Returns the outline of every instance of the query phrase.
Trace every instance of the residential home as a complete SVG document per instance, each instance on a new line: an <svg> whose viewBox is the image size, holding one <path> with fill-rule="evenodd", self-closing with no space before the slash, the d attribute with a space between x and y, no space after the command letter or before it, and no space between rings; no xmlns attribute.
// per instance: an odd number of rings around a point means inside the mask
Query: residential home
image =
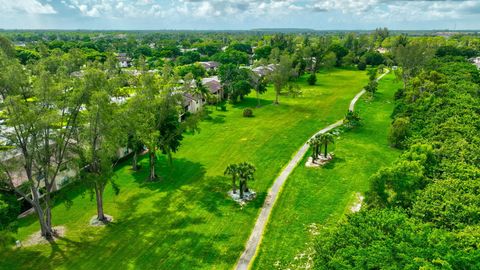
<svg viewBox="0 0 480 270"><path fill-rule="evenodd" d="M479 69L480 69L480 57L475 57L473 58L468 59Z"/></svg>
<svg viewBox="0 0 480 270"><path fill-rule="evenodd" d="M252 69L253 72L262 77L266 76L275 70L276 65L274 64L270 64L266 66L259 66L255 68Z"/></svg>
<svg viewBox="0 0 480 270"><path fill-rule="evenodd" d="M124 53L119 53L117 56L117 58L119 62L119 66L122 68L126 68L131 66L131 58L126 55L128 54Z"/></svg>
<svg viewBox="0 0 480 270"><path fill-rule="evenodd" d="M211 76L213 77L203 78L202 81L202 85L206 87L212 95L213 95L217 96L218 100L222 100L224 96L224 93L222 85L218 77L219 76Z"/></svg>
<svg viewBox="0 0 480 270"><path fill-rule="evenodd" d="M200 111L203 107L205 100L200 94L184 93L183 96L183 106L184 112L196 113Z"/></svg>
<svg viewBox="0 0 480 270"><path fill-rule="evenodd" d="M206 62L199 62L199 64L203 66L207 71L216 70L217 70L217 69L220 65L220 63L213 61L208 61Z"/></svg>
<svg viewBox="0 0 480 270"><path fill-rule="evenodd" d="M380 47L376 49L377 52L381 54L385 54L385 53L389 52L389 50L385 48L381 47Z"/></svg>

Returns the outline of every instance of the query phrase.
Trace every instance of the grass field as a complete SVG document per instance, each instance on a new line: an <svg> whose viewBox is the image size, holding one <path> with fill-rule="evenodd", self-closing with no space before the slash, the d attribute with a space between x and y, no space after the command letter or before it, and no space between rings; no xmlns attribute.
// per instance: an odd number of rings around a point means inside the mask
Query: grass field
<svg viewBox="0 0 480 270"><path fill-rule="evenodd" d="M300 269L308 263L308 258L312 251L314 236L322 227L335 222L345 213L350 212L350 208L356 199L356 193L368 190L370 176L378 170L381 166L390 164L400 153L387 145L387 131L391 121L390 116L393 110L393 94L399 86L394 80L394 75L389 74L379 82L379 90L372 101L366 100L366 96L357 103L356 108L363 120L363 126L340 134L336 142L335 155L334 161L323 168L308 168L304 166L308 154L290 176L274 208L257 257L254 263L253 269Z"/></svg>
<svg viewBox="0 0 480 270"><path fill-rule="evenodd" d="M105 211L114 217L115 221L104 228L91 227L86 224L95 213L95 201L79 186L68 187L63 192L73 200L73 206L69 209L60 201L53 210L53 222L55 226L62 225L66 227L66 237L52 244L27 247L2 254L0 264L1 269L219 269L228 269L232 267L242 252L269 187L281 169L307 138L321 128L343 117L352 98L368 81L364 72L339 69L319 73L317 86L308 87L305 76L299 80L304 95L296 98L281 96L279 106L271 105L275 95L271 89L262 98L262 107L254 110L255 118L242 118L243 107L256 105L254 94L239 105L229 105L226 112L212 111L209 119L201 123L201 134L187 135L179 151L174 157L173 167L168 166L165 158L161 157L157 167L162 180L156 183L146 183L147 173L147 159L142 159L143 170L137 173L132 172L128 163L122 164L116 169L116 181L122 191L116 197L109 186L105 194ZM256 181L249 185L260 194L257 199L242 209L226 195L231 183L222 173L230 162L249 161L257 166ZM24 240L40 228L32 216L21 220L17 238ZM347 203L332 196L330 203L341 206ZM339 140L339 145L343 147L345 143ZM284 208L281 201L279 209ZM336 167L344 166L339 162ZM351 141L352 147L357 143ZM285 233L291 232L287 227ZM369 160L376 157L365 157Z"/></svg>

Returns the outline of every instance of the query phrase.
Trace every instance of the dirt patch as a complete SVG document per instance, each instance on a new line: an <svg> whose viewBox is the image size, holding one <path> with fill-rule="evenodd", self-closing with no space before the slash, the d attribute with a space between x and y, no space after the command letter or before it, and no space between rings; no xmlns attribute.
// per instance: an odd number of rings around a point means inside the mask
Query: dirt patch
<svg viewBox="0 0 480 270"><path fill-rule="evenodd" d="M41 231L37 231L29 237L26 241L19 243L18 247L19 246L24 246L24 247L36 245L41 244L47 244L50 242L41 235ZM59 238L64 237L66 233L66 228L63 226L55 226L57 227L53 227L54 234L53 241L54 241Z"/></svg>
<svg viewBox="0 0 480 270"><path fill-rule="evenodd" d="M352 213L354 213L359 212L362 206L363 200L364 200L364 196L361 195L361 193L356 193L356 200L354 204L350 209Z"/></svg>
<svg viewBox="0 0 480 270"><path fill-rule="evenodd" d="M240 193L237 189L236 193L233 193L233 191L229 191L228 194L231 198L242 206L246 204L246 203L255 199L256 197L256 192L250 189L249 192L244 192L244 194L243 198L240 198Z"/></svg>
<svg viewBox="0 0 480 270"><path fill-rule="evenodd" d="M105 214L106 221L102 221L98 220L98 216L96 215L91 218L89 224L92 226L104 226L109 223L110 223L114 220L112 216L108 215Z"/></svg>
<svg viewBox="0 0 480 270"><path fill-rule="evenodd" d="M307 167L319 167L323 166L333 159L334 158L334 154L333 153L329 153L328 155L327 153L327 157L321 154L318 156L316 160L312 160L314 159L311 157L309 157L305 165Z"/></svg>

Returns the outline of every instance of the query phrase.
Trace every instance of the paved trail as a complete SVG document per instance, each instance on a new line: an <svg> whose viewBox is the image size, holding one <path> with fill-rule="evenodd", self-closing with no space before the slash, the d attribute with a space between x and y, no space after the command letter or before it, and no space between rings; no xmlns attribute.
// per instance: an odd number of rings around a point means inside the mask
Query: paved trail
<svg viewBox="0 0 480 270"><path fill-rule="evenodd" d="M249 267L257 251L259 245L272 209L275 203L281 189L290 174L298 164L305 154L310 146L306 142L299 150L285 168L281 172L279 176L275 180L273 185L269 191L253 230L247 243L244 251L237 263L235 270L247 270ZM316 133L315 135L327 132L343 124L343 119L342 119L324 128ZM349 110L354 110L355 105L358 100L366 91L363 89L350 101ZM377 79L377 81L383 78L390 71L388 70Z"/></svg>

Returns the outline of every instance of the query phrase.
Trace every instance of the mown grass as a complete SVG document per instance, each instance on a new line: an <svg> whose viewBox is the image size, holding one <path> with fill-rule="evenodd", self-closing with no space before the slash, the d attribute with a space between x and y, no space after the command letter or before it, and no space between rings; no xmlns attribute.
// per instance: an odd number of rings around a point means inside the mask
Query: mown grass
<svg viewBox="0 0 480 270"><path fill-rule="evenodd" d="M387 132L391 121L390 116L394 108L393 95L400 85L394 81L394 75L390 74L380 81L379 90L374 99L370 100L365 95L357 104L356 109L363 120L363 126L340 134L336 141L334 161L323 168L306 168L304 165L309 154L305 156L303 160L288 179L273 210L257 256L255 260L253 269L300 269L309 263L308 258L313 251L312 246L316 233L324 226L337 222L342 215L349 212L352 205L355 201L357 192L363 193L369 189L369 177L381 167L390 164L398 156L399 152L389 147L387 141Z"/></svg>
<svg viewBox="0 0 480 270"><path fill-rule="evenodd" d="M302 86L303 96L295 98L281 96L279 106L273 105L274 95L272 88L262 97L262 107L254 109L254 118L242 118L243 107L255 107L256 101L253 94L238 105L228 105L225 112L212 109L209 118L200 124L201 133L193 135L187 135L171 167L164 157L160 157L157 169L162 179L157 183L147 183L147 159L143 157L141 172L132 172L127 161L116 169L116 181L121 190L117 197L109 186L105 194L105 211L116 220L104 228L88 227L89 219L95 215L95 203L81 186L72 186L61 191L73 201L71 209L59 200L53 211L53 222L55 226L61 225L67 227L66 237L51 244L41 245L9 251L1 255L0 268L7 269L225 269L232 268L242 252L269 187L281 169L307 138L321 128L343 117L350 100L365 85L367 78L364 72L340 69L320 72L317 86L309 87L304 76L297 82ZM249 185L260 194L257 200L242 208L227 197L230 181L222 175L227 164L247 160L257 166L256 181ZM23 240L39 229L34 215L21 220L17 238Z"/></svg>

